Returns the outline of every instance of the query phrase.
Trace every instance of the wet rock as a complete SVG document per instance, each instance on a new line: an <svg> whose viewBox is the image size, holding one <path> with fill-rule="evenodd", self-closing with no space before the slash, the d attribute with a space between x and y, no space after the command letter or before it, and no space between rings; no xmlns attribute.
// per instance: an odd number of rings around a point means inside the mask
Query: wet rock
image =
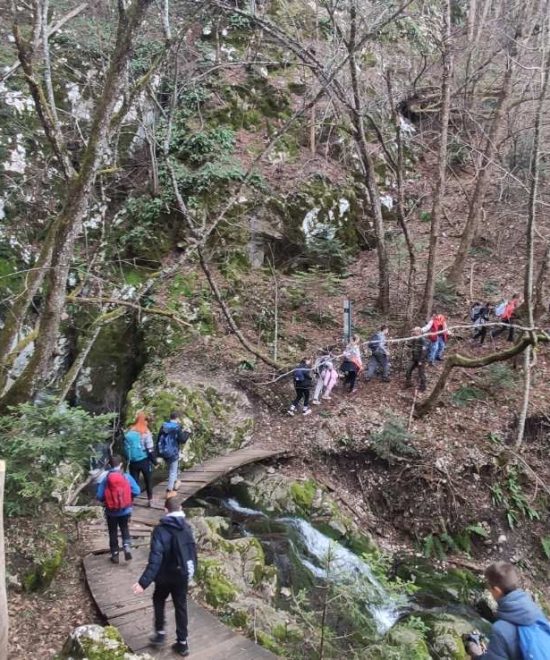
<svg viewBox="0 0 550 660"><path fill-rule="evenodd" d="M73 630L67 639L59 656L59 660L153 660L149 654L137 654L131 653L117 629L111 626L103 627L96 624L81 625Z"/></svg>

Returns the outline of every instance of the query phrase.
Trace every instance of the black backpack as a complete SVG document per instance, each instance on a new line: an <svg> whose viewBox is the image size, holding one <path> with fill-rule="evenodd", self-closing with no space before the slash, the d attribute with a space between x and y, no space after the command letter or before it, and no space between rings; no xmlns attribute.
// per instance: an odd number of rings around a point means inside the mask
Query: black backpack
<svg viewBox="0 0 550 660"><path fill-rule="evenodd" d="M189 529L174 529L170 529L171 539L171 557L173 560L172 568L186 580L189 580L188 567L188 562L192 560L196 573L197 565L197 560L196 545Z"/></svg>

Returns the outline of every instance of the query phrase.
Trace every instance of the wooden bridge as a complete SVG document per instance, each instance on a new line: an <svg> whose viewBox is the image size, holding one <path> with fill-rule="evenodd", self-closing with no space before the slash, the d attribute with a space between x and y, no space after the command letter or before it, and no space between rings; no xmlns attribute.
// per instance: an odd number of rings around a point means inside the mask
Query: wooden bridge
<svg viewBox="0 0 550 660"><path fill-rule="evenodd" d="M151 529L163 515L162 501L165 495L166 481L154 488L155 506L150 508L146 506L146 500L141 496L136 499L130 527L133 543L133 561L126 563L122 558L119 565L112 564L108 559L108 536L105 522L101 520L85 523L80 532L89 553L84 559L84 568L88 585L99 610L108 622L119 630L128 646L135 652L146 652L156 658L171 658L170 643L175 639L173 607L171 601L167 601L167 647L159 651L148 646L148 637L151 633L153 624L152 587L139 597L133 594L131 587L141 575L147 561ZM208 610L188 599L190 657L194 660L220 660L227 657L233 660L250 660L275 659L275 655L224 625ZM249 447L210 460L183 473L178 490L178 497L184 502L199 491L240 467L281 455L285 452L257 447Z"/></svg>

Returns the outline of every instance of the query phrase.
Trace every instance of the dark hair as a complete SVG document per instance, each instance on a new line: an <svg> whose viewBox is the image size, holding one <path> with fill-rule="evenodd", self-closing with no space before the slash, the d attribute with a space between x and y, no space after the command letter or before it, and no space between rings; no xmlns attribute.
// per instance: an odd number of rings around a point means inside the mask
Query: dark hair
<svg viewBox="0 0 550 660"><path fill-rule="evenodd" d="M170 497L165 500L164 506L166 510L170 513L173 513L180 510L181 508L181 504L177 497Z"/></svg>
<svg viewBox="0 0 550 660"><path fill-rule="evenodd" d="M123 460L121 456L119 455L113 455L109 461L112 468L116 468L121 466L123 464Z"/></svg>
<svg viewBox="0 0 550 660"><path fill-rule="evenodd" d="M386 324L382 324L380 327L380 331L388 330L389 328L390 327Z"/></svg>
<svg viewBox="0 0 550 660"><path fill-rule="evenodd" d="M519 588L520 584L520 578L517 569L511 563L503 561L499 561L488 566L485 572L485 577L488 583L492 587L498 587L505 595Z"/></svg>
<svg viewBox="0 0 550 660"><path fill-rule="evenodd" d="M514 293L512 297L514 299L519 298L519 294L518 293Z"/></svg>
<svg viewBox="0 0 550 660"><path fill-rule="evenodd" d="M179 414L177 411L172 411L170 414L170 420L174 420L178 418Z"/></svg>

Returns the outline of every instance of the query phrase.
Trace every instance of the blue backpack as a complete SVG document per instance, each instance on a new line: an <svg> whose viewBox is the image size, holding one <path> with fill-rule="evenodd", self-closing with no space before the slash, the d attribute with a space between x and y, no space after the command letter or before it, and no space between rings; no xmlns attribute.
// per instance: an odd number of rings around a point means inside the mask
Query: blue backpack
<svg viewBox="0 0 550 660"><path fill-rule="evenodd" d="M533 625L527 626L518 626L519 644L523 659L526 660L548 660L550 657L550 625L547 620L539 619Z"/></svg>
<svg viewBox="0 0 550 660"><path fill-rule="evenodd" d="M179 428L175 427L166 431L164 427L162 427L158 437L157 450L158 455L165 460L170 462L177 459L179 456L179 444L178 442Z"/></svg>
<svg viewBox="0 0 550 660"><path fill-rule="evenodd" d="M148 455L143 445L141 434L133 430L125 432L124 439L124 449L126 457L129 462L137 462L146 459Z"/></svg>

